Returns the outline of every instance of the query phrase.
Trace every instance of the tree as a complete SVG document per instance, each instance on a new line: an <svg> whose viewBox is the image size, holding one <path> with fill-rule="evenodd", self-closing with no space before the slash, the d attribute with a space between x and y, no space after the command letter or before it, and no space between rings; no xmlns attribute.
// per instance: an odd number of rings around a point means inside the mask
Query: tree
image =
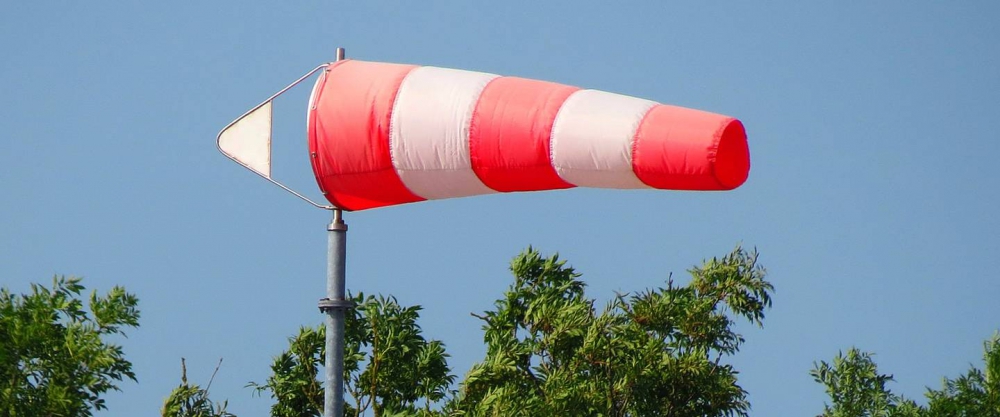
<svg viewBox="0 0 1000 417"><path fill-rule="evenodd" d="M354 400L356 417L371 406L375 417L390 415L432 415L431 404L443 399L455 378L450 372L443 343L436 340L426 340L422 335L422 330L416 322L419 317L420 306L402 307L394 297L369 297L357 307L354 321L347 330L348 335L345 365L347 391ZM357 298L364 299L363 293Z"/></svg>
<svg viewBox="0 0 1000 417"><path fill-rule="evenodd" d="M750 406L745 392L737 383L737 371L722 360L738 352L745 339L733 329L739 317L759 326L770 303L773 289L757 259L757 253L739 248L721 258L714 258L690 270L691 281L682 286L668 278L665 287L632 294L620 294L599 313L594 309L594 300L586 298L580 275L556 256L544 257L530 246L510 263L515 282L495 304L496 308L479 316L484 322L487 357L471 369L457 391L448 391L453 382L442 342L425 339L418 324L420 306L402 307L393 297L352 297L359 307L346 320L345 379L350 400L344 415L356 417L370 409L374 416L496 416L519 415L628 416L746 416ZM270 412L275 417L319 416L322 410L322 385L316 376L323 364L325 329L303 328L290 341L289 349L274 359L271 375L264 384L250 383L259 393L268 392L276 401Z"/></svg>
<svg viewBox="0 0 1000 417"><path fill-rule="evenodd" d="M161 416L166 417L237 417L226 410L228 401L220 403L213 403L209 397L209 390L222 362L221 358L208 383L204 389L197 385L189 384L186 375L186 366L184 358L181 358L181 384L173 390L165 401L161 411Z"/></svg>
<svg viewBox="0 0 1000 417"><path fill-rule="evenodd" d="M893 380L893 375L880 374L871 353L852 348L845 353L838 353L831 364L824 361L814 365L814 369L810 373L816 381L824 385L833 405L825 405L822 417L873 417L918 416L921 410L912 402L894 394L886 387L886 383Z"/></svg>
<svg viewBox="0 0 1000 417"><path fill-rule="evenodd" d="M111 390L119 391L118 383L126 378L136 381L131 362L125 359L122 347L107 340L114 335L125 336L124 329L138 327L139 314L137 297L116 286L100 297L95 290L89 296L89 309L85 310L80 295L84 289L80 278L56 276L51 288L32 283L30 294L15 295L5 288L0 291L0 358L0 414L10 416L91 416L93 411L107 408L102 395Z"/></svg>
<svg viewBox="0 0 1000 417"><path fill-rule="evenodd" d="M973 367L964 375L954 379L944 378L941 391L929 389L926 395L929 401L928 408L929 416L954 417L1000 417L1000 332L996 334L984 343L984 371Z"/></svg>
<svg viewBox="0 0 1000 417"><path fill-rule="evenodd" d="M832 364L821 362L815 365L811 373L815 380L824 385L832 403L824 406L823 417L906 417L915 416L938 417L1000 417L1000 332L984 343L984 371L973 367L966 374L954 379L944 378L941 390L928 389L925 395L928 400L926 408L895 394L886 387L886 383L893 380L893 376L879 373L872 354L853 348L835 357Z"/></svg>
<svg viewBox="0 0 1000 417"><path fill-rule="evenodd" d="M325 329L322 325L317 328L302 327L297 335L289 339L289 349L276 356L271 365L272 374L264 385L252 382L247 385L254 388L257 395L269 391L276 402L271 409L271 415L275 417L295 417L320 416L323 410L324 398L323 386L317 378L317 374L324 364L325 350Z"/></svg>
<svg viewBox="0 0 1000 417"><path fill-rule="evenodd" d="M473 416L508 416L514 409L521 415L626 416L746 416L749 409L746 393L737 383L737 371L721 360L737 352L745 339L733 330L734 319L740 317L761 326L765 309L770 306L773 287L764 279L765 271L757 262L757 254L738 247L725 257L712 259L690 270L691 280L687 285L678 285L670 278L665 287L630 295L619 295L598 314L591 299L586 298L580 275L555 255L545 258L531 247L513 260L510 268L516 281L495 305L495 309L477 317L483 320L487 350L486 358L469 371L458 396L448 405L449 412Z"/></svg>
<svg viewBox="0 0 1000 417"><path fill-rule="evenodd" d="M394 297L367 297L360 294L352 299L358 304L352 315L348 313L345 325L345 373L346 389L353 403L345 406L345 416L359 416L370 408L376 417L434 415L431 404L443 399L454 380L447 365L447 355L440 341L426 340L416 322L419 315L420 306L402 307ZM314 328L301 328L297 336L290 338L289 349L276 357L271 366L272 374L264 384L250 383L257 393L270 392L276 402L271 409L271 415L277 417L320 416L323 409L323 386L316 376L323 365L325 352L325 326Z"/></svg>

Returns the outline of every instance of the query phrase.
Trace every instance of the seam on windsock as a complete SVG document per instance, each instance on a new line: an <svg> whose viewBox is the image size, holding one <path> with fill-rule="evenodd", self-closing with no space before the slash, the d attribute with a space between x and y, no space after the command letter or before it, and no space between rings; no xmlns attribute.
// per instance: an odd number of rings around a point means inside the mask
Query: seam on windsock
<svg viewBox="0 0 1000 417"><path fill-rule="evenodd" d="M709 151L707 160L714 165L717 160L719 148L723 134L727 128L734 119L732 118L725 118L720 121L718 126L713 133L712 146Z"/></svg>
<svg viewBox="0 0 1000 417"><path fill-rule="evenodd" d="M492 193L497 193L502 192L488 186L478 175L473 167L471 144L471 127L472 123L475 118L475 111L484 91L489 84L498 79L503 77L496 74L477 71L468 71L480 75L491 77L474 91L467 110L469 116L467 124L464 126L465 146L465 151L468 156L468 167L438 169L432 170L423 169L422 171L447 171L464 172L471 171L473 177L485 191ZM463 136L460 129L459 137Z"/></svg>
<svg viewBox="0 0 1000 417"><path fill-rule="evenodd" d="M657 103L650 107L639 121L631 140L631 147L630 162L633 173L640 182L649 187L654 188L652 185L644 181L637 170L636 159L639 141L639 135L643 125L647 119L658 106L662 105L661 103Z"/></svg>
<svg viewBox="0 0 1000 417"><path fill-rule="evenodd" d="M486 182L479 174L476 170L478 153L473 153L473 133L474 127L481 123L481 118L476 110L479 108L479 104L482 99L483 94L490 85L505 76L498 76L488 81L480 91L478 96L474 103L473 102L472 114L470 118L468 129L468 139L467 144L469 149L470 167L475 175L483 185L492 190L497 192L501 192L489 186Z"/></svg>
<svg viewBox="0 0 1000 417"><path fill-rule="evenodd" d="M476 158L478 154L473 152L474 147L472 142L473 134L473 127L479 122L481 122L477 109L484 93L489 86L496 81L506 77L493 74L496 75L484 84L484 85L478 92L476 98L471 105L471 114L467 128L468 134L466 144L468 147L470 169L483 186L495 192L503 192L489 186L485 180L480 176L476 169Z"/></svg>
<svg viewBox="0 0 1000 417"><path fill-rule="evenodd" d="M312 101L310 104L310 115L307 130L311 130L312 134L309 138L314 147L315 157L311 155L310 160L318 187L323 195L336 207L345 208L343 204L335 197L333 192L326 190L324 184L324 180L317 174L323 171L319 166L321 162L319 156L324 154L320 150L322 141L319 140L319 126L320 122L319 113L319 105L322 101L322 96L326 89L326 85L329 80L328 74L340 61L327 67L321 74L314 86Z"/></svg>
<svg viewBox="0 0 1000 417"><path fill-rule="evenodd" d="M630 170L635 178L644 186L653 188L641 180L635 172L635 154L634 152L637 145L637 136L642 123L650 114L655 107L661 103L653 102L655 101L645 100L649 103L647 108L644 111L642 117L638 117L632 129L632 134L629 139L630 142L628 147L629 153L629 164Z"/></svg>
<svg viewBox="0 0 1000 417"><path fill-rule="evenodd" d="M566 106L574 96L590 89L583 89L581 88L567 96L557 111L552 124L549 135L548 148L548 157L550 165L557 175L562 181L575 187L579 185L569 181L560 174L554 159L555 139L555 135L560 122L564 117L564 110Z"/></svg>
<svg viewBox="0 0 1000 417"><path fill-rule="evenodd" d="M724 118L714 132L712 142L712 146L708 153L707 158L709 165L709 172L714 182L724 189L728 186L719 178L717 171L717 164L719 148L723 134L733 119L731 118Z"/></svg>
<svg viewBox="0 0 1000 417"><path fill-rule="evenodd" d="M426 200L426 198L418 194L408 187L399 174L397 167L397 162L393 150L394 140L400 140L396 138L395 129L398 112L398 105L403 88L408 78L416 71L425 66L415 66L408 71L397 87L393 98L392 107L390 113L388 143L388 148L390 159L391 169L399 181L401 186L413 195L419 198Z"/></svg>

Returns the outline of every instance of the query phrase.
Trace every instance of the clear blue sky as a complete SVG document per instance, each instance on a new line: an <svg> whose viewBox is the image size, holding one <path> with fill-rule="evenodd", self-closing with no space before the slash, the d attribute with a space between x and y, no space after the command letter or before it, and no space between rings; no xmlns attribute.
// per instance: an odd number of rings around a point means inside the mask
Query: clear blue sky
<svg viewBox="0 0 1000 417"><path fill-rule="evenodd" d="M998 172L1000 100L1000 2L785 2L779 3L621 2L219 2L4 2L0 11L0 285L19 292L56 274L82 275L90 289L122 284L141 298L142 326L122 342L140 380L109 397L107 416L153 415L179 379L179 357L187 357L190 379L206 383L219 357L226 358L211 391L240 416L265 416L271 399L253 398L245 383L265 379L269 363L299 326L322 322L315 303L324 293L326 212L312 208L225 159L215 150L214 137L226 123L344 47L356 59L445 66L555 81L737 116L748 126L753 168L746 186L729 193L699 193L584 189L439 201L349 214L348 289L395 295L405 304L422 304L425 335L445 341L459 376L484 353L479 322L467 313L485 311L509 284L506 262L528 244L561 254L583 273L591 296L604 300L614 293L661 285L671 271L678 279L703 258L725 254L738 242L759 248L777 292L763 330L743 326L748 344L733 360L757 416L817 414L826 397L807 374L813 364L853 345L877 352L882 371L897 375L891 389L921 399L924 388L981 362L981 342L999 328L1000 176ZM305 88L276 104L276 176L313 193L315 187L305 159Z"/></svg>

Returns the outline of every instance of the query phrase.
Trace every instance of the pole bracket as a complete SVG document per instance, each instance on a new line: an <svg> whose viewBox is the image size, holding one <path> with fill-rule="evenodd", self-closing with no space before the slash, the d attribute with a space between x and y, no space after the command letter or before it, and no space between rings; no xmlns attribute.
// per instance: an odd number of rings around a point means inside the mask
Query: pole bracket
<svg viewBox="0 0 1000 417"><path fill-rule="evenodd" d="M319 310L323 313L327 313L331 311L340 310L351 310L356 307L356 303L350 300L338 300L326 298L319 299L318 306Z"/></svg>

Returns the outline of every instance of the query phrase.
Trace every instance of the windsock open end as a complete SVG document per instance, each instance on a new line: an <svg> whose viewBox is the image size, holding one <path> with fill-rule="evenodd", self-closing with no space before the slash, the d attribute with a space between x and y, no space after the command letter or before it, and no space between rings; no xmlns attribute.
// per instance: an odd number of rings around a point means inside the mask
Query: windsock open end
<svg viewBox="0 0 1000 417"><path fill-rule="evenodd" d="M750 168L749 150L744 126L738 119L732 119L722 127L719 137L714 165L714 173L716 178L725 190L735 189L743 184L747 180Z"/></svg>
<svg viewBox="0 0 1000 417"><path fill-rule="evenodd" d="M642 182L653 188L672 190L712 191L730 190L739 187L747 180L750 164L746 133L741 121L731 117L699 110L669 105L657 105L646 114L635 136L632 160L633 171Z"/></svg>

